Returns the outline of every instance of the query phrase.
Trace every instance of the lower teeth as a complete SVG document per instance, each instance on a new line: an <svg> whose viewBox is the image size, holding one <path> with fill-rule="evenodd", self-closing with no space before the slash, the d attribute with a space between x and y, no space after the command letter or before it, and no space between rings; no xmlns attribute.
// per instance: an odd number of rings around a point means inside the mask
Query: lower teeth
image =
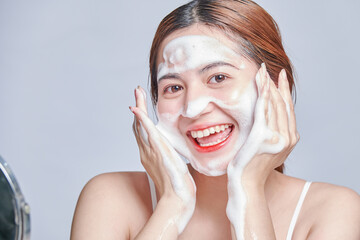
<svg viewBox="0 0 360 240"><path fill-rule="evenodd" d="M210 143L204 144L200 143L198 144L202 147L212 146L224 141L228 138L229 135L226 136L226 137L222 139L217 141L217 142Z"/></svg>

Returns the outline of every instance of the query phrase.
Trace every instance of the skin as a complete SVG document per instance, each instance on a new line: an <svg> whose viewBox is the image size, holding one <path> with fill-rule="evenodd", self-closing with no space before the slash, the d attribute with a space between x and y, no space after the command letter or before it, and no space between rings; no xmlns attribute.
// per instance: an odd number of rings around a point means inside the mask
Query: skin
<svg viewBox="0 0 360 240"><path fill-rule="evenodd" d="M160 124L165 123L164 131L177 133L181 137L170 134L172 146L188 159L194 168L201 173L211 176L223 175L226 171L228 163L233 160L237 152L245 140L251 127L253 112L257 91L253 77L258 69L256 65L232 49L236 48L235 44L225 39L221 35L216 38L200 35L178 37L168 43L163 51L171 56L179 50L188 47L192 50L185 60L175 64L175 70L167 75L162 74L159 83L159 101L157 105L157 113ZM225 124L230 124L232 129L230 138L238 140L226 141L226 146L214 151L198 151L192 137L188 137L190 130L194 131ZM184 65L188 68L191 64L190 69L179 71ZM159 58L159 66L163 66L163 59ZM168 53L169 45L173 51ZM210 111L212 114L203 114ZM201 61L197 56L202 56ZM201 118L196 117L201 114ZM175 41L178 45L174 46ZM166 63L171 66L174 64Z"/></svg>
<svg viewBox="0 0 360 240"><path fill-rule="evenodd" d="M130 108L135 115L134 130L139 147L142 164L154 181L157 189L158 204L154 212L152 211L149 185L145 173L137 172L108 173L97 176L88 182L80 195L75 212L71 232L71 239L218 239L234 239L239 238L233 230L234 223L230 222L226 214L228 199L227 185L233 180L226 175L211 177L201 174L188 165L188 171L181 173L184 190L196 199L192 217L180 235L179 235L176 217L181 215L190 203L180 198L174 189L169 170L163 165L164 153L172 162L177 160L170 147L160 135L149 134L148 145L139 132L141 123L145 130L154 133L156 128L147 117L146 102L142 89L135 89L136 107ZM298 140L294 111L286 78L280 74L278 89L271 81L267 84L268 76L264 67L248 73L250 79L254 79L257 73L262 76L257 85L260 92L259 97L269 100L267 106L263 106L264 114L267 115L270 104L276 111L266 122L270 128L285 137L286 145L279 153L273 154L263 153L254 155L244 169L240 179L248 200L246 209L244 235L245 239L251 239L254 232L259 239L285 239L291 219L305 181L276 172L274 168L284 162ZM360 196L355 192L346 188L324 183L312 183L303 205L294 232L293 239L360 239ZM198 34L214 37L231 46L232 42L221 32L201 25L194 25L183 30L174 32L165 39L160 48L160 54L167 42L177 37ZM210 106L198 119L210 117L220 121L229 121L234 120L215 105ZM190 119L183 119L179 125L185 127L191 125ZM283 98L289 103L290 113L288 118ZM268 144L277 143L277 138L266 140ZM162 104L162 97L159 93L159 104ZM282 128L283 123L286 123L287 128Z"/></svg>

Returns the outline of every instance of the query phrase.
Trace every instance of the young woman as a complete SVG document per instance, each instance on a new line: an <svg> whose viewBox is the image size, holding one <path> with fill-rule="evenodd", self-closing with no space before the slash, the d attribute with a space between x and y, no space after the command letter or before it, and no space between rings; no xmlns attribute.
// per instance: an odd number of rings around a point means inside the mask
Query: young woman
<svg viewBox="0 0 360 240"><path fill-rule="evenodd" d="M156 108L159 121L156 127L147 115L145 91L139 87L135 90L136 106L129 109L136 115L133 128L140 152L141 161L147 173L136 172L106 173L93 178L85 187L80 196L74 216L71 239L297 239L360 239L360 196L352 190L324 183L312 183L283 174L283 164L299 139L291 95L294 84L291 64L283 48L277 25L268 13L255 3L247 0L205 1L200 0L191 2L178 8L163 19L156 33L151 50L150 61L152 101ZM189 164L184 162L180 154L188 160Z"/></svg>

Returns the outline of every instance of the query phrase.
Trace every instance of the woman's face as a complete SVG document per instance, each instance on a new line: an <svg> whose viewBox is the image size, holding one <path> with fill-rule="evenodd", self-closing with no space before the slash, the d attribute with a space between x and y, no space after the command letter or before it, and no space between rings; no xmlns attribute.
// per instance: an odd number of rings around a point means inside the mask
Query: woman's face
<svg viewBox="0 0 360 240"><path fill-rule="evenodd" d="M162 42L157 59L158 67L158 102L156 107L159 120L157 127L163 133L178 152L188 159L194 168L205 175L216 176L226 173L227 166L234 158L249 134L253 123L253 114L257 96L257 91L254 78L258 69L255 63L245 58L241 53L240 46L236 44L220 31L203 25L196 24L186 28L172 33Z"/></svg>

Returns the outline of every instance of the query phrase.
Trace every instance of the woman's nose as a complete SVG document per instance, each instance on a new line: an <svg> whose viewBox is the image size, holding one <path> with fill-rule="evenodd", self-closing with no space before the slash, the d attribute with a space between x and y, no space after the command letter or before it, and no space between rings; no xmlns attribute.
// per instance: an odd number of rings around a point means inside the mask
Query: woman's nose
<svg viewBox="0 0 360 240"><path fill-rule="evenodd" d="M186 92L186 95L184 105L183 116L189 118L196 118L204 114L212 111L214 107L213 100L213 99L206 90L199 88L193 87L192 89L188 88Z"/></svg>

